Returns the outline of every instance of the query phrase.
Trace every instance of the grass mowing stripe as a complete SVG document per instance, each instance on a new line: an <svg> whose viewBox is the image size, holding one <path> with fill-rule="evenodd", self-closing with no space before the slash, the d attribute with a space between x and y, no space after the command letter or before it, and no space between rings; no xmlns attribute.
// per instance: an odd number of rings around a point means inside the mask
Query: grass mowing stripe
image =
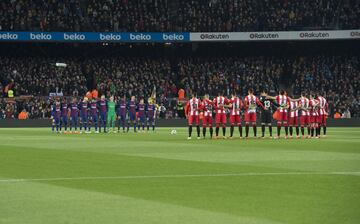
<svg viewBox="0 0 360 224"><path fill-rule="evenodd" d="M258 173L254 172L248 173L234 173L212 174L185 174L163 175L152 175L140 176L142 175L134 176L117 176L105 177L107 176L101 177L69 177L49 178L45 178L13 179L0 179L0 182L21 182L44 181L50 181L83 180L88 180L111 179L136 179L159 178L176 178L209 177L225 177L230 176L228 177L235 176L256 176L289 175L360 175L360 171L344 171L342 172L280 172Z"/></svg>

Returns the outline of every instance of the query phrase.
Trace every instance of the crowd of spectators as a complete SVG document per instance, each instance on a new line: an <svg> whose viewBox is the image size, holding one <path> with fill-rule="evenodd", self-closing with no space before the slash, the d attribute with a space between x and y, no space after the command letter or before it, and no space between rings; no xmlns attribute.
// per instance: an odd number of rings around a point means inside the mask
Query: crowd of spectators
<svg viewBox="0 0 360 224"><path fill-rule="evenodd" d="M297 30L302 28L317 29L350 29L359 28L360 3L356 0L346 0L342 1L330 0L315 0L309 1L287 0L268 0L264 1L242 0L199 0L181 1L159 0L107 0L103 1L91 0L65 0L61 1L49 0L5 0L0 2L0 30L11 31L98 31L105 32L109 31L140 32L194 32L247 31Z"/></svg>
<svg viewBox="0 0 360 224"><path fill-rule="evenodd" d="M196 91L200 97L208 92L211 96L216 96L220 90L228 96L234 91L244 97L250 87L258 94L264 89L274 96L280 88L285 88L289 91L289 95L299 96L302 91L316 91L323 92L329 103L331 113L349 111L352 116L360 117L360 93L359 89L360 67L359 57L341 56L311 56L286 58L285 57L195 57L179 58L175 61L165 58L117 57L105 57L85 58L81 60L74 58L63 59L67 67L57 67L53 64L54 58L0 58L0 75L6 79L0 80L0 90L4 93L6 89L12 89L15 96L30 95L35 97L17 102L17 108L9 108L4 102L0 103L2 114L11 109L18 112L25 108L30 114L30 118L48 116L50 102L43 97L53 94L75 97L84 96L88 89L86 77L89 73L95 79L94 86L100 94L122 96L122 95L149 98L155 87L159 103L166 108L174 109L177 103L174 99L177 95L180 88L184 89L186 97L190 95L191 91Z"/></svg>

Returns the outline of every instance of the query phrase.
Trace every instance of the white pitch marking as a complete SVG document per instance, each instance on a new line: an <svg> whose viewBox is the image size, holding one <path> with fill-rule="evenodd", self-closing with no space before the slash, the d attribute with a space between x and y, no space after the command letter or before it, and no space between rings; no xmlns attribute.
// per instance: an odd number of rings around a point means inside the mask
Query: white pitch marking
<svg viewBox="0 0 360 224"><path fill-rule="evenodd" d="M134 176L118 176L90 177L92 176L86 177L70 177L48 178L40 178L18 179L0 179L0 183L15 182L21 182L44 181L55 181L78 180L90 180L113 179L131 179L166 178L175 178L208 177L217 177L240 176L265 176L288 175L360 175L360 171L348 171L350 172L344 171L345 172L339 172L278 172L258 173L254 172L244 173L237 173L203 174L184 174L164 175Z"/></svg>

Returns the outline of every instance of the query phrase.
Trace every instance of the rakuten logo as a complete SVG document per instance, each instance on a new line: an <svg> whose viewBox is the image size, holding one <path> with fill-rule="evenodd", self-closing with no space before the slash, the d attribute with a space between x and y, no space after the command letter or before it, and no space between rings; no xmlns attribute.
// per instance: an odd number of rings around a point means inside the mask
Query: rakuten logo
<svg viewBox="0 0 360 224"><path fill-rule="evenodd" d="M100 36L99 34L100 40L113 41L121 40L121 35L115 34L100 34Z"/></svg>
<svg viewBox="0 0 360 224"><path fill-rule="evenodd" d="M79 40L85 40L85 35L83 34L76 33L68 34L64 33L64 40L70 40L74 41Z"/></svg>
<svg viewBox="0 0 360 224"><path fill-rule="evenodd" d="M36 34L34 33L30 33L30 39L33 40L50 40L52 39L52 35L51 34L41 33Z"/></svg>
<svg viewBox="0 0 360 224"><path fill-rule="evenodd" d="M229 34L201 34L200 37L200 39L207 40L226 40L230 38Z"/></svg>
<svg viewBox="0 0 360 224"><path fill-rule="evenodd" d="M275 33L250 33L250 36L249 34L250 39L277 39L279 38L279 34Z"/></svg>
<svg viewBox="0 0 360 224"><path fill-rule="evenodd" d="M151 35L147 34L134 34L130 33L130 40L142 41L146 41L151 40Z"/></svg>
<svg viewBox="0 0 360 224"><path fill-rule="evenodd" d="M173 33L175 34L163 34L162 37L163 35L163 40L177 41L181 41L184 40L184 35L180 35Z"/></svg>
<svg viewBox="0 0 360 224"><path fill-rule="evenodd" d="M300 38L327 38L331 35L327 32L302 32L299 34Z"/></svg>
<svg viewBox="0 0 360 224"><path fill-rule="evenodd" d="M17 34L7 33L1 33L0 35L0 39L3 40L16 40L18 39L18 35Z"/></svg>
<svg viewBox="0 0 360 224"><path fill-rule="evenodd" d="M350 34L351 37L360 37L360 32L356 31L352 31Z"/></svg>

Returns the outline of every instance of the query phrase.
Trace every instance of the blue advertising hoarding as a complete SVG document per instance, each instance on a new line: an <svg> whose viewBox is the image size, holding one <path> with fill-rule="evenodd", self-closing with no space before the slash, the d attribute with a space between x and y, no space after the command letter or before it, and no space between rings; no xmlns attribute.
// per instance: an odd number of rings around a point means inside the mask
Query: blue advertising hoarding
<svg viewBox="0 0 360 224"><path fill-rule="evenodd" d="M136 32L132 33L122 32L14 32L0 31L0 41L7 41L40 42L186 42L190 41L190 33L168 33L146 32L142 33Z"/></svg>

